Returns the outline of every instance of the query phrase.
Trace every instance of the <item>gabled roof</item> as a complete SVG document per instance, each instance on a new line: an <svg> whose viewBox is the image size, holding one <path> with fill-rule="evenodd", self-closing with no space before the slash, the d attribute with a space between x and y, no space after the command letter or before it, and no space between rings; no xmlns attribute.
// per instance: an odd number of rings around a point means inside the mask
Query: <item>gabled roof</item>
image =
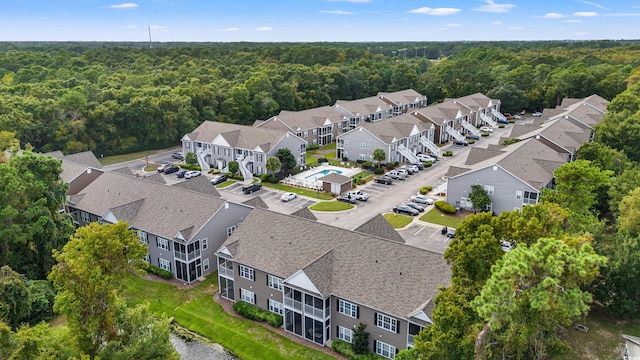
<svg viewBox="0 0 640 360"><path fill-rule="evenodd" d="M343 121L344 116L330 106L319 107L300 111L292 111L282 110L278 115L271 118L260 124L253 124L257 127L277 129L286 128L293 132L308 130L324 126L328 123L337 123Z"/></svg>
<svg viewBox="0 0 640 360"><path fill-rule="evenodd" d="M473 94L458 98L455 99L455 100L474 111L477 111L481 109L485 109L494 104L499 103L497 100L493 100L480 92Z"/></svg>
<svg viewBox="0 0 640 360"><path fill-rule="evenodd" d="M145 180L152 182L155 182L160 184L164 184L166 185L167 183L163 176L159 173L157 172L150 175L144 176Z"/></svg>
<svg viewBox="0 0 640 360"><path fill-rule="evenodd" d="M135 175L134 173L129 167L125 166L126 167L117 168L119 169L109 170L112 172L118 173L129 176L133 176Z"/></svg>
<svg viewBox="0 0 640 360"><path fill-rule="evenodd" d="M243 204L258 208L268 209L269 208L268 206L260 196L256 196L243 202Z"/></svg>
<svg viewBox="0 0 640 360"><path fill-rule="evenodd" d="M87 151L78 153L73 154L65 155L61 159L68 161L89 166L98 169L102 168L101 164L96 157L91 151Z"/></svg>
<svg viewBox="0 0 640 360"><path fill-rule="evenodd" d="M380 92L376 95L380 98L396 106L401 106L414 103L425 100L427 100L427 96L423 95L412 89L407 89L394 92Z"/></svg>
<svg viewBox="0 0 640 360"><path fill-rule="evenodd" d="M355 229L353 230L355 231L374 236L382 237L383 238L401 243L405 243L405 241L402 237L391 225L384 217L382 214L377 214L369 220Z"/></svg>
<svg viewBox="0 0 640 360"><path fill-rule="evenodd" d="M580 99L564 98L560 106L559 106L554 109L544 109L543 114L543 119L554 120L561 117L573 119L586 127L593 128L600 123L606 111L609 101L603 98L596 94Z"/></svg>
<svg viewBox="0 0 640 360"><path fill-rule="evenodd" d="M420 119L427 120L437 125L442 125L446 121L454 120L460 116L464 114L460 105L449 102L445 102L433 105L413 111L412 114Z"/></svg>
<svg viewBox="0 0 640 360"><path fill-rule="evenodd" d="M450 281L450 269L441 255L385 239L267 210L254 209L239 228L223 244L236 262L287 279L302 270L305 275L323 296L334 295L397 317L405 318L428 299L435 297L439 287L448 285Z"/></svg>
<svg viewBox="0 0 640 360"><path fill-rule="evenodd" d="M567 153L575 153L582 144L590 141L591 133L590 129L563 117L560 117L553 120L548 121L540 125L523 125L513 126L509 137L514 138L525 139L537 136L543 137L554 144L566 150Z"/></svg>
<svg viewBox="0 0 640 360"><path fill-rule="evenodd" d="M190 140L207 143L211 143L219 136L223 138L231 147L253 150L259 147L266 153L277 144L283 137L287 136L288 131L253 127L249 126L210 121L205 121L192 132L186 135ZM291 132L289 136L295 136Z"/></svg>
<svg viewBox="0 0 640 360"><path fill-rule="evenodd" d="M382 111L393 108L393 106L381 99L376 96L361 99L348 101L344 100L337 100L334 106L338 106L345 110L353 116L362 116L375 113L378 111Z"/></svg>
<svg viewBox="0 0 640 360"><path fill-rule="evenodd" d="M79 175L91 167L84 165L75 163L63 160L61 165L62 167L61 179L68 184Z"/></svg>
<svg viewBox="0 0 640 360"><path fill-rule="evenodd" d="M467 158L464 164L470 166L492 158L497 156L503 154L503 150L480 148L474 147L470 149Z"/></svg>
<svg viewBox="0 0 640 360"><path fill-rule="evenodd" d="M220 194L207 177L203 176L199 176L197 177L173 184L173 187L179 188L217 197L220 197Z"/></svg>
<svg viewBox="0 0 640 360"><path fill-rule="evenodd" d="M299 210L298 210L291 214L293 216L301 217L310 220L314 221L318 220L316 216L313 213L308 207L304 207Z"/></svg>
<svg viewBox="0 0 640 360"><path fill-rule="evenodd" d="M157 235L172 240L178 232L190 229L198 230L224 205L225 200L197 192L185 190L176 187L163 185L140 178L131 177L111 172L106 172L84 188L80 194L71 197L70 204L79 209L103 217L108 211L125 217L120 220L128 220L131 226Z"/></svg>
<svg viewBox="0 0 640 360"><path fill-rule="evenodd" d="M351 181L352 180L350 177L335 173L331 173L327 175L317 179L320 181L327 182L337 184L343 184Z"/></svg>

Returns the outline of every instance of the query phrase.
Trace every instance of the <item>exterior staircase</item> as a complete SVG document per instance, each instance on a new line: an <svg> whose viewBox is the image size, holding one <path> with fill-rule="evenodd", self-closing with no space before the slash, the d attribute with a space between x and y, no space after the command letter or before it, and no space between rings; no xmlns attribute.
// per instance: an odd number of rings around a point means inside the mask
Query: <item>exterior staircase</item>
<svg viewBox="0 0 640 360"><path fill-rule="evenodd" d="M507 120L505 116L496 110L494 109L491 110L491 111L494 116L502 120Z"/></svg>
<svg viewBox="0 0 640 360"><path fill-rule="evenodd" d="M446 128L446 133L455 138L456 140L461 141L465 141L465 137L459 132L452 127L448 126Z"/></svg>
<svg viewBox="0 0 640 360"><path fill-rule="evenodd" d="M480 113L480 117L485 123L494 128L498 126L497 122L492 119L487 115L483 113Z"/></svg>
<svg viewBox="0 0 640 360"><path fill-rule="evenodd" d="M480 136L480 131L475 127L466 121L464 120L462 120L461 125L466 129L473 134L477 136Z"/></svg>
<svg viewBox="0 0 640 360"><path fill-rule="evenodd" d="M198 149L196 153L198 164L200 167L202 172L206 172L205 173L209 171L210 167L206 160L205 161L205 156L209 154L209 151L203 147L199 149Z"/></svg>
<svg viewBox="0 0 640 360"><path fill-rule="evenodd" d="M397 151L403 156L413 163L419 162L417 156L406 147L402 144L398 144L397 147Z"/></svg>
<svg viewBox="0 0 640 360"><path fill-rule="evenodd" d="M439 147L430 140L424 136L421 136L420 139L421 144L427 148L430 152L436 156L440 156L441 155L441 151Z"/></svg>
<svg viewBox="0 0 640 360"><path fill-rule="evenodd" d="M240 171L245 181L253 179L253 175L247 166L248 163L253 161L253 157L251 156L247 156L241 155L236 159L238 162Z"/></svg>

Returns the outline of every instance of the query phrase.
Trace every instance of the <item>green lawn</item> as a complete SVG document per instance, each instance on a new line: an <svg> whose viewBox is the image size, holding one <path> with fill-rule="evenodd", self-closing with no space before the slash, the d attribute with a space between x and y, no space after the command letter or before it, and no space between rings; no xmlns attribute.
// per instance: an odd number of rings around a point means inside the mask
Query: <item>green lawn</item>
<svg viewBox="0 0 640 360"><path fill-rule="evenodd" d="M459 217L455 215L449 215L441 213L436 207L427 212L419 218L422 221L446 226L450 227L457 228L463 220L463 217Z"/></svg>
<svg viewBox="0 0 640 360"><path fill-rule="evenodd" d="M319 192L316 190L305 189L286 185L279 183L275 184L266 182L263 182L263 187L267 187L277 189L286 192L291 192L309 197L316 198L322 200L329 200L334 199L332 195L326 192L322 191Z"/></svg>
<svg viewBox="0 0 640 360"><path fill-rule="evenodd" d="M387 213L383 215L386 220L395 228L403 228L413 221L413 217L410 216L393 213Z"/></svg>
<svg viewBox="0 0 640 360"><path fill-rule="evenodd" d="M237 181L232 180L228 180L224 182L215 186L217 188L224 188L229 186L235 183Z"/></svg>
<svg viewBox="0 0 640 360"><path fill-rule="evenodd" d="M242 359L333 359L333 357L301 345L250 321L227 314L219 304L212 300L212 296L218 290L216 273L210 274L208 279L196 287L187 291L174 286L145 280L133 274L128 274L124 284L124 295L132 305L145 301L149 301L151 312L158 316L174 317L179 325L206 337L230 350Z"/></svg>
<svg viewBox="0 0 640 360"><path fill-rule="evenodd" d="M348 210L354 208L354 205L345 202L337 201L329 201L325 202L319 202L311 206L310 209L316 211L328 211L326 212Z"/></svg>

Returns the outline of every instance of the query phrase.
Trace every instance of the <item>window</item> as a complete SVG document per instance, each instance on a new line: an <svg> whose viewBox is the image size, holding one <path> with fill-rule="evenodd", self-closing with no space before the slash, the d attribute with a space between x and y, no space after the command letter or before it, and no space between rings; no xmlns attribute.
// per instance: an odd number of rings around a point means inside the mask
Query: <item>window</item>
<svg viewBox="0 0 640 360"><path fill-rule="evenodd" d="M209 259L204 259L203 262L203 268L205 271L209 270Z"/></svg>
<svg viewBox="0 0 640 360"><path fill-rule="evenodd" d="M254 269L243 265L239 265L239 269L240 275L241 277L250 280L254 281Z"/></svg>
<svg viewBox="0 0 640 360"><path fill-rule="evenodd" d="M366 142L360 142L360 149L366 149L367 145Z"/></svg>
<svg viewBox="0 0 640 360"><path fill-rule="evenodd" d="M273 275L269 274L268 277L268 285L271 289L272 288L282 291L283 290L282 279Z"/></svg>
<svg viewBox="0 0 640 360"><path fill-rule="evenodd" d="M338 308L340 313L351 317L356 318L358 317L357 305L348 302L343 300L339 300L338 303Z"/></svg>
<svg viewBox="0 0 640 360"><path fill-rule="evenodd" d="M171 271L171 265L169 261L161 258L159 258L159 267L162 269L169 271Z"/></svg>
<svg viewBox="0 0 640 360"><path fill-rule="evenodd" d="M170 251L169 240L159 237L157 237L157 244L158 248L168 251Z"/></svg>
<svg viewBox="0 0 640 360"><path fill-rule="evenodd" d="M148 245L148 236L146 232L139 230L138 232L139 242L143 243L147 243Z"/></svg>
<svg viewBox="0 0 640 360"><path fill-rule="evenodd" d="M209 239L205 238L203 239L202 240L202 249L204 250L208 248L208 240Z"/></svg>
<svg viewBox="0 0 640 360"><path fill-rule="evenodd" d="M385 329L391 332L397 332L397 321L396 319L383 314L377 314L377 326L381 328Z"/></svg>
<svg viewBox="0 0 640 360"><path fill-rule="evenodd" d="M90 217L89 213L84 211L80 211L81 219L84 222L90 222Z"/></svg>
<svg viewBox="0 0 640 360"><path fill-rule="evenodd" d="M351 343L353 342L353 331L350 329L340 326L338 326L338 338L344 341Z"/></svg>
<svg viewBox="0 0 640 360"><path fill-rule="evenodd" d="M273 312L277 314L283 315L284 313L284 311L283 304L270 299L269 299L268 303L268 307L269 311Z"/></svg>
<svg viewBox="0 0 640 360"><path fill-rule="evenodd" d="M348 145L348 140L343 140L344 147L347 147Z"/></svg>
<svg viewBox="0 0 640 360"><path fill-rule="evenodd" d="M317 129L315 128L313 129L312 130L312 135L316 135L317 133Z"/></svg>
<svg viewBox="0 0 640 360"><path fill-rule="evenodd" d="M376 354L377 354L386 358L391 359L395 358L396 349L395 347L380 341L376 341Z"/></svg>
<svg viewBox="0 0 640 360"><path fill-rule="evenodd" d="M484 185L484 189L487 193L489 195L494 195L494 186L486 185Z"/></svg>
<svg viewBox="0 0 640 360"><path fill-rule="evenodd" d="M359 160L366 160L366 154L359 154Z"/></svg>
<svg viewBox="0 0 640 360"><path fill-rule="evenodd" d="M256 154L256 162L262 163L263 161L263 155L261 154Z"/></svg>
<svg viewBox="0 0 640 360"><path fill-rule="evenodd" d="M538 195L538 193L537 192L525 191L524 192L523 204L532 204L532 205L537 203Z"/></svg>
<svg viewBox="0 0 640 360"><path fill-rule="evenodd" d="M306 151L306 145L304 144L300 144L298 148L298 152L303 153Z"/></svg>
<svg viewBox="0 0 640 360"><path fill-rule="evenodd" d="M143 262L144 261L148 263L150 263L150 256L147 252L143 258Z"/></svg>
<svg viewBox="0 0 640 360"><path fill-rule="evenodd" d="M234 225L228 228L227 229L227 238L235 231L236 227L236 225Z"/></svg>
<svg viewBox="0 0 640 360"><path fill-rule="evenodd" d="M242 300L251 304L255 304L255 296L253 292L243 289L241 289L241 300Z"/></svg>
<svg viewBox="0 0 640 360"><path fill-rule="evenodd" d="M522 191L518 190L517 189L516 194L515 198L518 200L521 200L522 198Z"/></svg>
<svg viewBox="0 0 640 360"><path fill-rule="evenodd" d="M308 137L308 131L304 131L303 135L304 134L303 136L305 137Z"/></svg>

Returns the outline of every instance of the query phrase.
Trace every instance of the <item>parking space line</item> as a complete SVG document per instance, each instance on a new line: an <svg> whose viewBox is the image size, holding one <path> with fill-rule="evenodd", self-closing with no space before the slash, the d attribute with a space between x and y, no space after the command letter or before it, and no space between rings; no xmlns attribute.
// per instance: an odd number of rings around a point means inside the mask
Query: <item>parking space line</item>
<svg viewBox="0 0 640 360"><path fill-rule="evenodd" d="M419 234L420 232L426 228L426 225L423 225L418 231L414 233L414 236Z"/></svg>

